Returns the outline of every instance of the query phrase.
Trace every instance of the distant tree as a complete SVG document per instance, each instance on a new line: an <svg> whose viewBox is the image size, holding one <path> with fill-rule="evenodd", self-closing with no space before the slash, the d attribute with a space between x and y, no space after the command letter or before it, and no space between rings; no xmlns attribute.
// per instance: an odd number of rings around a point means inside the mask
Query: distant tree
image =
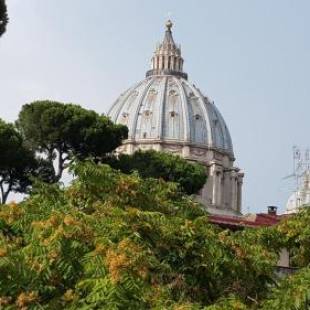
<svg viewBox="0 0 310 310"><path fill-rule="evenodd" d="M207 178L205 168L201 165L197 163L191 163L181 157L173 155L173 154L149 150L147 151L138 151L131 155L121 154L118 158L109 158L108 162L113 168L118 169L124 173L130 173L136 170L144 178L152 177L153 178L161 178L166 181L179 183L183 191L188 194L195 194L200 190L205 183Z"/></svg>
<svg viewBox="0 0 310 310"><path fill-rule="evenodd" d="M113 124L106 116L100 115L93 111L84 109L78 105L49 101L38 101L24 105L19 115L17 125L28 145L33 150L45 154L47 159L51 164L56 160L57 164L54 170L54 182L59 181L67 164L73 160L73 158L84 159L90 157L97 160L107 153L111 152L120 145L123 139L127 138L128 130L125 126Z"/></svg>
<svg viewBox="0 0 310 310"><path fill-rule="evenodd" d="M20 134L12 124L8 124L0 119L0 188L1 198L0 203L3 204L7 201L8 196L10 192L25 193L31 184L30 176L38 175L38 163L34 157L34 153L24 146L22 137Z"/></svg>
<svg viewBox="0 0 310 310"><path fill-rule="evenodd" d="M277 227L277 231L284 235L285 235L285 247L289 250L290 254L290 262L293 266L298 267L310 266L310 210L310 206L303 206L298 213L291 217L289 217L284 221Z"/></svg>
<svg viewBox="0 0 310 310"><path fill-rule="evenodd" d="M0 0L0 36L5 32L7 23L8 23L7 7L5 1L6 0Z"/></svg>
<svg viewBox="0 0 310 310"><path fill-rule="evenodd" d="M280 309L289 310L306 310L310 309L310 270L309 266L304 268L301 268L298 272L285 278L276 286L271 289L266 299L262 301L262 306L258 309L263 310L276 310Z"/></svg>

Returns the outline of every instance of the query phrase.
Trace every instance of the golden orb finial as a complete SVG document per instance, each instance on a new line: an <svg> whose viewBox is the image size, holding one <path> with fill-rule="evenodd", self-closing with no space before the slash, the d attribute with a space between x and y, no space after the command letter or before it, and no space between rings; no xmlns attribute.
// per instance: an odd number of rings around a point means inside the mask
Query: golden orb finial
<svg viewBox="0 0 310 310"><path fill-rule="evenodd" d="M173 25L172 21L169 19L166 23L166 27L168 31L171 31L171 29Z"/></svg>

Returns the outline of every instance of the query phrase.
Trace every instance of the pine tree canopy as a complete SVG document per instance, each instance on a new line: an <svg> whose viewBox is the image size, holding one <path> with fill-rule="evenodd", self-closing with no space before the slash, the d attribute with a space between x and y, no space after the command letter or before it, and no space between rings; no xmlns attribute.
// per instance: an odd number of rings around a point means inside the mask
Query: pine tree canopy
<svg viewBox="0 0 310 310"><path fill-rule="evenodd" d="M6 0L0 0L0 38L6 30L6 27L8 22L7 7L5 1Z"/></svg>
<svg viewBox="0 0 310 310"><path fill-rule="evenodd" d="M123 139L127 138L128 130L125 126L113 124L106 116L100 115L93 111L84 109L78 105L61 103L50 101L38 101L24 105L20 113L17 122L17 126L22 134L29 148L45 155L52 165L56 159L57 164L54 173L54 182L60 181L64 170L67 166L74 158L83 159L90 157L95 159L103 157L107 153L111 152L120 145Z"/></svg>
<svg viewBox="0 0 310 310"><path fill-rule="evenodd" d="M23 193L27 192L31 183L31 176L40 176L40 170L43 171L44 163L43 159L40 166L35 157L34 152L25 147L23 139L20 134L12 124L9 124L0 119L0 204L5 203L10 192Z"/></svg>
<svg viewBox="0 0 310 310"><path fill-rule="evenodd" d="M118 169L124 173L131 173L136 170L142 178L161 178L166 181L178 183L184 192L190 195L198 192L206 182L207 176L205 169L201 164L195 163L191 163L181 157L169 153L159 152L152 150L147 151L138 151L131 155L121 154L116 158L111 157L106 159L106 162L114 168Z"/></svg>

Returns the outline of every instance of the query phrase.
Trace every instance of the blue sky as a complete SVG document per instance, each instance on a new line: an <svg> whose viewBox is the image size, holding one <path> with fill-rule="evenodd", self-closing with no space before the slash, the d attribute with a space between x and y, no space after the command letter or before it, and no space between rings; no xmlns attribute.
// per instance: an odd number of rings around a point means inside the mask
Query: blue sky
<svg viewBox="0 0 310 310"><path fill-rule="evenodd" d="M175 24L173 30L175 40L181 44L185 64L184 69L189 75L189 80L196 85L213 100L223 115L231 132L238 165L245 171L243 212L263 211L269 204L278 205L282 211L293 186L291 181L283 181L282 177L292 172L292 146L296 144L303 148L309 147L310 117L310 42L309 38L310 20L310 1L266 0L219 0L215 1L199 0L192 1L102 0L7 0L10 18L9 30L0 40L0 117L8 121L16 120L20 107L25 103L40 99L49 99L75 103L104 113L121 92L144 77L145 72L149 69L150 59L156 44L163 37L164 23L169 13Z"/></svg>

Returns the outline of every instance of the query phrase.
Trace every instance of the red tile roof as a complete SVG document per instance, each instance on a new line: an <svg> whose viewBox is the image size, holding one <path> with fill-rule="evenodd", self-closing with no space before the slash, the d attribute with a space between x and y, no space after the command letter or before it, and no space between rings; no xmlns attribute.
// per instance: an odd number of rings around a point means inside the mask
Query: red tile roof
<svg viewBox="0 0 310 310"><path fill-rule="evenodd" d="M244 227L254 227L271 226L276 225L279 221L288 215L275 215L263 213L259 213L257 214L252 214L241 216L237 216L215 215L209 215L209 219L211 223L216 224L230 228L236 228L236 229Z"/></svg>

